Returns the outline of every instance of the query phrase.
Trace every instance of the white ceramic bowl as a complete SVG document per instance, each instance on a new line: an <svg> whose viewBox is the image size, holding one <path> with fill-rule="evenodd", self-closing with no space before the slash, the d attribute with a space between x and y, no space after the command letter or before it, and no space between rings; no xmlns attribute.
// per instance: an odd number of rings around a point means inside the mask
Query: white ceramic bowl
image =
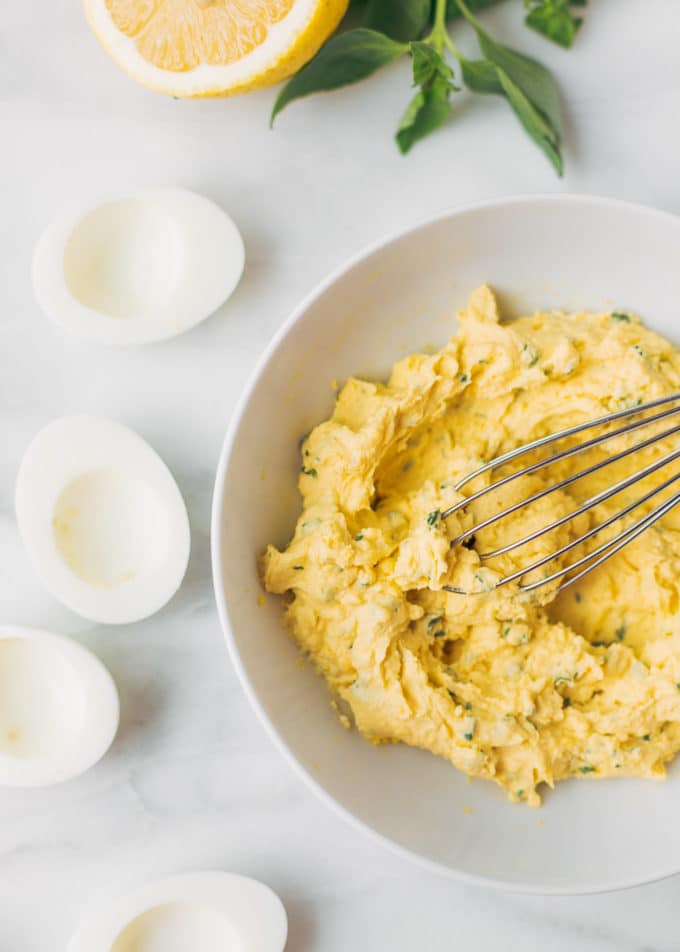
<svg viewBox="0 0 680 952"><path fill-rule="evenodd" d="M445 761L405 746L375 747L341 725L330 706L325 684L309 665L298 667L297 653L282 624L282 600L269 596L261 607L256 559L268 542L286 543L301 506L296 489L299 466L298 438L331 412L334 396L330 381L354 374L383 379L396 359L427 344L442 345L454 328L453 315L473 288L486 280L500 293L505 315L552 307L634 310L652 327L680 343L680 220L664 213L600 198L538 195L484 204L448 213L360 254L316 290L286 323L268 348L234 415L219 465L213 511L213 567L218 605L232 657L249 698L275 741L323 800L382 841L430 866L473 882L538 893L584 893L626 887L680 872L680 824L676 821L680 791L680 764L672 768L666 784L640 780L568 781L547 795L540 812L509 802L493 783L468 780Z"/></svg>

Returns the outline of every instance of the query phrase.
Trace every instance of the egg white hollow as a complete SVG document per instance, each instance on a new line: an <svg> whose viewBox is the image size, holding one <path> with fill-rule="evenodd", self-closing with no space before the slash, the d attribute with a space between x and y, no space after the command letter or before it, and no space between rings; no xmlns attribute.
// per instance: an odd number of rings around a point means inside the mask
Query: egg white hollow
<svg viewBox="0 0 680 952"><path fill-rule="evenodd" d="M153 908L138 916L124 928L111 947L111 952L184 952L188 949L199 949L203 952L223 952L241 947L228 919L212 906L194 902L170 902Z"/></svg>
<svg viewBox="0 0 680 952"><path fill-rule="evenodd" d="M145 885L124 896L105 902L91 909L70 942L68 952L186 952L193 949L208 952L283 952L287 935L287 917L280 899L268 886L247 877L224 872L203 872L174 877Z"/></svg>
<svg viewBox="0 0 680 952"><path fill-rule="evenodd" d="M106 753L114 738L119 724L119 702L116 687L108 671L95 656L72 640L52 633L18 626L0 625L0 786L31 787L59 783L78 775L94 765Z"/></svg>
<svg viewBox="0 0 680 952"><path fill-rule="evenodd" d="M184 332L211 315L234 292L244 268L245 251L241 235L231 218L217 205L202 195L183 189L153 189L108 201L64 217L48 226L37 243L33 261L33 286L38 303L46 315L63 329L83 339L108 345L131 345L160 340Z"/></svg>
<svg viewBox="0 0 680 952"><path fill-rule="evenodd" d="M132 430L110 420L86 416L71 416L58 419L39 432L30 444L21 463L17 479L15 500L18 529L38 576L51 594L72 610L95 622L118 624L139 620L155 613L175 594L186 572L190 550L190 530L185 504L172 474L156 452Z"/></svg>

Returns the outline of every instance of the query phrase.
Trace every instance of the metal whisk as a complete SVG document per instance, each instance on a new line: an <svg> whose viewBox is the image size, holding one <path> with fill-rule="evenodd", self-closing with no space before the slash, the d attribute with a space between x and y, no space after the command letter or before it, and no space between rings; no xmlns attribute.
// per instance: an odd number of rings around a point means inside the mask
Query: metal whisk
<svg viewBox="0 0 680 952"><path fill-rule="evenodd" d="M519 586L522 591L530 591L561 578L558 592L576 582L630 543L674 508L680 501L680 491L676 493L617 534L569 564L558 568L543 578ZM501 478L440 513L443 520L512 481L540 470L620 436L631 433L680 413L680 404L627 423L564 449ZM588 421L528 443L493 459L464 478L454 487L459 491L478 476L503 466L526 454L597 427L607 427L616 421L639 416L647 411L680 401L680 392ZM546 496L647 447L680 433L679 423L570 475L481 521L456 537L451 543L452 547L465 542L487 527L527 507ZM573 511L505 546L479 555L483 562L516 549L563 525L674 462L680 459L680 447L588 498ZM500 579L496 584L496 588L521 579L533 571L549 564L622 519L680 479L680 466L676 472L653 489L571 541L545 556ZM466 592L453 586L444 586L447 590L462 594L481 594L474 592Z"/></svg>

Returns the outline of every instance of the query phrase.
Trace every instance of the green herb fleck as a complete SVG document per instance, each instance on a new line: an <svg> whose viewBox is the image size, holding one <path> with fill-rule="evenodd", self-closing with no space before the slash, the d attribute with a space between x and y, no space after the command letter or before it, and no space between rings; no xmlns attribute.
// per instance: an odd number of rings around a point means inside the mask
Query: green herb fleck
<svg viewBox="0 0 680 952"><path fill-rule="evenodd" d="M571 698L567 697L563 697L563 708L565 708L570 707L572 703Z"/></svg>
<svg viewBox="0 0 680 952"><path fill-rule="evenodd" d="M463 383L465 383L469 381L469 375L466 373L460 373L459 376L459 380Z"/></svg>
<svg viewBox="0 0 680 952"><path fill-rule="evenodd" d="M427 627L430 628L434 626L443 620L443 615L438 615L432 618L427 622Z"/></svg>
<svg viewBox="0 0 680 952"><path fill-rule="evenodd" d="M606 641L602 640L595 640L590 643L594 647L608 647L610 643Z"/></svg>
<svg viewBox="0 0 680 952"><path fill-rule="evenodd" d="M539 358L539 352L529 342L525 342L522 349L523 353L526 357L528 367L534 366L537 362Z"/></svg>
<svg viewBox="0 0 680 952"><path fill-rule="evenodd" d="M651 736L648 732L647 734L643 735L641 739L646 742L649 742L651 738Z"/></svg>
<svg viewBox="0 0 680 952"><path fill-rule="evenodd" d="M611 318L616 321L620 322L629 323L630 321L630 316L623 312L618 312L616 311L611 313Z"/></svg>
<svg viewBox="0 0 680 952"><path fill-rule="evenodd" d="M501 638L506 638L509 634L511 629L510 626L504 628L501 634Z"/></svg>
<svg viewBox="0 0 680 952"><path fill-rule="evenodd" d="M562 683L570 684L573 682L573 678L569 676L565 675L561 675L554 679L553 683L555 687Z"/></svg>
<svg viewBox="0 0 680 952"><path fill-rule="evenodd" d="M294 565L293 568L293 570L298 571L302 571L304 568L304 566L300 565Z"/></svg>
<svg viewBox="0 0 680 952"><path fill-rule="evenodd" d="M486 578L480 571L475 572L475 579L480 585L483 591L487 592L491 591L492 587Z"/></svg>
<svg viewBox="0 0 680 952"><path fill-rule="evenodd" d="M624 622L616 629L615 634L617 641L623 641L625 637L626 631L626 623Z"/></svg>
<svg viewBox="0 0 680 952"><path fill-rule="evenodd" d="M434 527L439 520L440 516L440 509L432 510L427 516L426 520L428 527Z"/></svg>
<svg viewBox="0 0 680 952"><path fill-rule="evenodd" d="M356 541L360 541L364 538L364 534L361 532L359 532L359 533L355 535L354 540Z"/></svg>
<svg viewBox="0 0 680 952"><path fill-rule="evenodd" d="M476 719L471 716L466 716L461 723L461 729L464 731L463 736L466 741L472 741L474 736L477 724Z"/></svg>
<svg viewBox="0 0 680 952"><path fill-rule="evenodd" d="M301 472L306 475L315 478L319 475L315 468L308 468L303 465L301 468Z"/></svg>
<svg viewBox="0 0 680 952"><path fill-rule="evenodd" d="M645 352L639 344L635 344L634 343L633 348L640 357L644 358L646 357L646 353Z"/></svg>
<svg viewBox="0 0 680 952"><path fill-rule="evenodd" d="M574 598L577 603L581 603L582 599L582 596L580 592L576 591L574 594Z"/></svg>
<svg viewBox="0 0 680 952"><path fill-rule="evenodd" d="M631 409L640 406L642 403L642 397L634 398L629 394L627 394L618 399L618 407L622 409Z"/></svg>
<svg viewBox="0 0 680 952"><path fill-rule="evenodd" d="M471 702L465 702L464 707L464 708L466 711L470 711L472 710L472 706Z"/></svg>
<svg viewBox="0 0 680 952"><path fill-rule="evenodd" d="M433 637L435 638L439 638L444 637L446 633L444 629L437 630L439 631L434 632Z"/></svg>
<svg viewBox="0 0 680 952"><path fill-rule="evenodd" d="M584 765L579 768L579 772L584 775L591 773L596 772L596 768L592 766L588 765Z"/></svg>
<svg viewBox="0 0 680 952"><path fill-rule="evenodd" d="M522 789L518 789L520 790L515 791L515 797L520 800L524 798L526 792Z"/></svg>

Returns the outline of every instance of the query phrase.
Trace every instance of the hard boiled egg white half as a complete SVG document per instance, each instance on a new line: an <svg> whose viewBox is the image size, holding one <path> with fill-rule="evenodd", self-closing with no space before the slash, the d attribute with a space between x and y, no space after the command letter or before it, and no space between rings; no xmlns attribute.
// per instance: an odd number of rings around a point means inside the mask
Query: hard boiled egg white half
<svg viewBox="0 0 680 952"><path fill-rule="evenodd" d="M30 444L21 463L16 484L16 514L20 534L37 573L50 593L73 611L92 621L115 624L131 622L150 616L166 604L179 587L187 567L190 550L190 530L186 508L174 478L156 452L137 433L111 420L87 416L70 416L56 420L39 432Z"/></svg>
<svg viewBox="0 0 680 952"><path fill-rule="evenodd" d="M115 685L109 673L96 657L72 640L47 632L18 626L0 625L0 785L19 787L43 786L64 781L85 771L100 759L113 741L119 722L119 701Z"/></svg>
<svg viewBox="0 0 680 952"><path fill-rule="evenodd" d="M283 952L287 936L287 917L282 903L269 887L253 879L223 872L206 872L176 877L147 885L130 894L91 911L69 944L67 952Z"/></svg>
<svg viewBox="0 0 680 952"><path fill-rule="evenodd" d="M183 189L154 189L103 203L88 210L67 216L47 227L36 247L33 264L34 293L43 312L64 330L84 339L110 345L128 345L160 340L184 332L212 314L233 292L242 274L245 260L244 245L237 227L221 208L203 196Z"/></svg>

